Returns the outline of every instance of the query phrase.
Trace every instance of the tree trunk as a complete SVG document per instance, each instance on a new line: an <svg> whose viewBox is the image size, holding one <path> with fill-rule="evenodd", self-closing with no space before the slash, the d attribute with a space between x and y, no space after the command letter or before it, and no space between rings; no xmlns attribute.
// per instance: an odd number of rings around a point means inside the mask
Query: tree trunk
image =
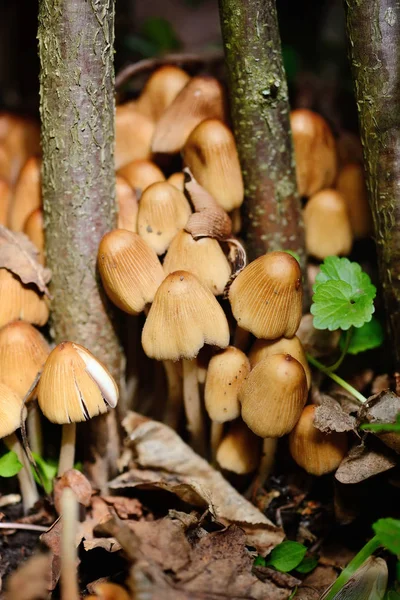
<svg viewBox="0 0 400 600"><path fill-rule="evenodd" d="M40 78L43 162L42 180L45 220L47 263L52 271L52 332L57 343L66 340L78 342L87 348L108 367L119 383L121 374L121 351L112 316L113 312L102 293L96 268L97 249L102 236L116 225L114 154L114 78L113 55L114 29L114 0L40 0L38 37L41 66ZM114 468L118 450L116 420L114 412L90 422L93 441L99 483L104 483L106 463Z"/></svg>
<svg viewBox="0 0 400 600"><path fill-rule="evenodd" d="M347 30L350 54L361 132L369 198L373 215L375 240L377 247L380 276L384 297L396 369L400 369L400 56L399 51L400 29L400 4L398 0L346 0Z"/></svg>
<svg viewBox="0 0 400 600"><path fill-rule="evenodd" d="M299 254L303 268L305 264L304 233L300 202L297 191L292 140L290 131L288 93L287 84L282 59L275 0L219 0L222 31L226 58L233 124L243 173L245 189L245 200L243 208L244 226L249 257L253 259L269 250L291 249Z"/></svg>

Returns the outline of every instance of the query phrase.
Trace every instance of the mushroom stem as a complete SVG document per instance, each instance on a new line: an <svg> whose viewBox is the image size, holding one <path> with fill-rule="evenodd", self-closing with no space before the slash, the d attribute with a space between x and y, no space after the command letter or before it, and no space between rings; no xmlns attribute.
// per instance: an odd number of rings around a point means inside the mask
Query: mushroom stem
<svg viewBox="0 0 400 600"><path fill-rule="evenodd" d="M61 500L62 518L61 551L61 600L79 600L80 596L79 591L77 575L77 564L78 560L76 542L78 519L78 503L75 495L71 488L65 488L63 492Z"/></svg>
<svg viewBox="0 0 400 600"><path fill-rule="evenodd" d="M201 403L198 385L197 372L197 363L196 359L188 360L183 358L182 362L183 370L183 395L185 412L187 420L187 427L190 433L192 446L194 450L202 456L205 456L205 437L204 426Z"/></svg>
<svg viewBox="0 0 400 600"><path fill-rule="evenodd" d="M167 403L165 409L165 413L164 420L167 425L176 430L178 426L183 401L182 390L182 382L176 365L173 361L165 360L163 362L167 381L168 393Z"/></svg>
<svg viewBox="0 0 400 600"><path fill-rule="evenodd" d="M211 421L210 443L211 445L211 454L212 462L214 463L216 459L216 454L221 441L223 436L224 424L216 421Z"/></svg>
<svg viewBox="0 0 400 600"><path fill-rule="evenodd" d="M271 473L275 462L275 458L278 440L277 438L265 438L263 441L263 445L262 454L259 466L257 480L259 487L263 487L267 479Z"/></svg>
<svg viewBox="0 0 400 600"><path fill-rule="evenodd" d="M76 423L70 423L62 425L62 435L61 446L58 469L58 477L62 476L66 471L73 468L75 455L76 429Z"/></svg>
<svg viewBox="0 0 400 600"><path fill-rule="evenodd" d="M38 455L41 456L43 455L43 438L42 433L41 418L39 409L36 403L30 403L29 408L28 406L27 424L28 439L31 450Z"/></svg>
<svg viewBox="0 0 400 600"><path fill-rule="evenodd" d="M18 473L18 477L22 499L24 513L27 513L35 504L39 499L39 497L28 459L24 451L22 446L15 433L12 433L3 440L9 450L15 452L23 467Z"/></svg>

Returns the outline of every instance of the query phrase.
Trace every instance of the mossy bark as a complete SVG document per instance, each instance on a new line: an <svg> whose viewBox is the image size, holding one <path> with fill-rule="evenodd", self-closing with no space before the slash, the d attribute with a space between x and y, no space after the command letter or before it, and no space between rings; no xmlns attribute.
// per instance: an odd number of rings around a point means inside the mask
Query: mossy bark
<svg viewBox="0 0 400 600"><path fill-rule="evenodd" d="M116 225L114 154L114 80L113 53L114 31L114 0L40 0L38 37L41 66L40 81L43 163L42 180L45 222L47 263L52 271L52 332L57 343L66 340L78 342L86 347L109 368L118 382L121 375L121 352L111 308L102 293L96 266L97 249L102 236ZM114 413L92 420L90 428L94 435L95 457L100 463L105 460L115 468L116 448L116 423Z"/></svg>
<svg viewBox="0 0 400 600"><path fill-rule="evenodd" d="M222 32L225 50L233 124L245 185L245 199L243 207L244 229L249 257L253 259L269 250L290 249L298 253L305 267L304 232L300 202L297 191L294 158L289 119L288 91L282 57L275 0L219 0Z"/></svg>
<svg viewBox="0 0 400 600"><path fill-rule="evenodd" d="M350 57L360 124L368 191L374 222L374 234L378 253L380 280L382 285L396 369L400 369L400 55L399 51L400 31L400 3L396 0L346 0L345 4Z"/></svg>

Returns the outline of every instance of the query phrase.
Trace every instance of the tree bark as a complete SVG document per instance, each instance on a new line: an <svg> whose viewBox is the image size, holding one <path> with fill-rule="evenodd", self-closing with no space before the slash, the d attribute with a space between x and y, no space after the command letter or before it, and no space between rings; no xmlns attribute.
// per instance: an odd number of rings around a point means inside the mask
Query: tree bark
<svg viewBox="0 0 400 600"><path fill-rule="evenodd" d="M102 236L116 225L114 153L114 78L113 55L114 29L114 0L40 0L38 37L41 65L40 80L43 160L42 181L45 221L47 263L52 271L52 332L57 343L66 340L78 342L87 348L108 367L119 383L121 374L121 352L112 311L102 292L96 267L97 249ZM117 431L115 413L91 421L91 430L94 434L95 456L100 478L105 477L104 463L115 468Z"/></svg>
<svg viewBox="0 0 400 600"><path fill-rule="evenodd" d="M399 51L400 29L400 0L346 0L346 9L347 31L351 64L354 82L363 147L368 193L374 220L374 232L378 256L380 279L382 285L391 340L396 368L400 370L400 56Z"/></svg>
<svg viewBox="0 0 400 600"><path fill-rule="evenodd" d="M293 148L290 129L288 91L282 57L275 0L219 0L222 32L225 50L233 124L245 184L245 199L243 207L244 227L249 257L253 259L269 250L291 249L299 254L303 268L305 265L305 253L304 232L300 202L297 192Z"/></svg>

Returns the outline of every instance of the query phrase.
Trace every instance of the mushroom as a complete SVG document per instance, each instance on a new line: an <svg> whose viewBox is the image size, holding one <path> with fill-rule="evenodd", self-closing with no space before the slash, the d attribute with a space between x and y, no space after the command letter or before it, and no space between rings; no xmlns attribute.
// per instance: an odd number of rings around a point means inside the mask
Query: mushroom
<svg viewBox="0 0 400 600"><path fill-rule="evenodd" d="M162 115L156 125L152 141L152 151L158 153L167 153L171 154L179 152L184 146L189 135L197 125L207 118L215 118L224 120L225 115L223 87L215 78L208 76L198 76L190 79Z"/></svg>
<svg viewBox="0 0 400 600"><path fill-rule="evenodd" d="M183 372L183 391L185 411L194 447L204 454L204 432L200 398L198 387L196 357L202 347L207 343L224 349L229 344L229 328L225 314L210 290L199 281L196 276L185 271L176 271L167 276L157 291L142 332L142 346L147 356L160 360L182 360Z"/></svg>
<svg viewBox="0 0 400 600"><path fill-rule="evenodd" d="M125 179L133 190L140 196L146 188L155 183L165 181L165 178L162 172L156 164L149 160L141 159L143 160L134 160L119 170L117 174Z"/></svg>
<svg viewBox="0 0 400 600"><path fill-rule="evenodd" d="M66 471L73 468L75 451L76 423L107 412L108 407L115 408L118 401L118 388L113 378L104 365L93 356L89 351L79 344L66 341L57 345L47 358L38 384L37 393L39 405L46 418L52 422L63 425L63 429L58 474L61 475Z"/></svg>
<svg viewBox="0 0 400 600"><path fill-rule="evenodd" d="M153 72L147 81L139 98L136 103L137 109L153 121L157 122L179 93L189 81L190 77L185 71L174 65L164 65Z"/></svg>
<svg viewBox="0 0 400 600"><path fill-rule="evenodd" d="M138 203L135 191L132 188L126 180L117 174L116 179L116 198L118 214L118 219L117 226L119 229L123 229L137 233L137 223Z"/></svg>
<svg viewBox="0 0 400 600"><path fill-rule="evenodd" d="M0 436L9 450L14 451L23 467L18 473L18 477L24 510L25 514L37 502L39 498L28 460L22 447L15 433L21 426L21 417L23 401L19 395L3 383L0 383Z"/></svg>
<svg viewBox="0 0 400 600"><path fill-rule="evenodd" d="M368 200L367 191L363 166L358 163L351 163L343 166L338 175L336 186L337 190L342 196L346 203L353 233L356 239L368 237L372 234L372 216Z"/></svg>
<svg viewBox="0 0 400 600"><path fill-rule="evenodd" d="M48 300L44 295L36 292L34 286L24 285L19 278L6 269L0 268L0 327L15 320L21 319L33 324L41 326L47 322L49 315L49 307Z"/></svg>
<svg viewBox="0 0 400 600"><path fill-rule="evenodd" d="M7 224L9 208L11 200L11 188L7 180L0 178L0 225L6 226Z"/></svg>
<svg viewBox="0 0 400 600"><path fill-rule="evenodd" d="M22 169L16 184L12 201L10 206L9 217L9 226L11 230L17 232L22 231L26 220L33 210L40 207L42 203L41 190L41 162L38 158L32 157L25 164Z"/></svg>
<svg viewBox="0 0 400 600"><path fill-rule="evenodd" d="M96 596L87 596L84 600L131 600L131 597L125 589L119 585L114 583L106 582L102 582L100 579L100 583L96 583L92 586Z"/></svg>
<svg viewBox="0 0 400 600"><path fill-rule="evenodd" d="M194 240L191 234L181 230L173 239L169 247L163 263L165 273L168 274L178 270L184 270L194 274L205 285L216 295L222 294L231 275L231 268L229 263L217 240L206 237Z"/></svg>
<svg viewBox="0 0 400 600"><path fill-rule="evenodd" d="M78 527L78 518L79 508L77 498L73 490L69 487L65 487L62 491L61 498L61 520L62 524L60 546L60 558L61 562L60 567L60 582L61 596L62 600L80 600L80 597L77 573L78 557L77 545Z"/></svg>
<svg viewBox="0 0 400 600"><path fill-rule="evenodd" d="M154 130L154 125L153 121L141 113L138 109L135 102L132 101L116 107L115 126L116 145L115 150L115 167L117 171L134 160L143 159L149 159L151 155L151 140Z"/></svg>
<svg viewBox="0 0 400 600"><path fill-rule="evenodd" d="M332 185L336 177L337 167L336 147L334 137L328 124L319 114L306 109L298 109L291 112L290 118L295 154L297 183L300 196L310 196L322 189Z"/></svg>
<svg viewBox="0 0 400 600"><path fill-rule="evenodd" d="M303 367L298 361L288 354L277 354L260 361L252 370L239 390L239 400L241 404L241 415L243 420L253 432L263 438L274 438L283 436L291 431L300 417L303 408L306 402L308 393L306 376Z"/></svg>
<svg viewBox="0 0 400 600"><path fill-rule="evenodd" d="M155 251L159 255L164 254L173 239L180 229L184 228L191 213L191 208L183 193L173 186L166 182L161 182L153 184L145 190L140 200L138 216L138 233Z"/></svg>
<svg viewBox="0 0 400 600"><path fill-rule="evenodd" d="M300 340L296 335L292 338L287 338L283 337L276 340L256 340L251 349L249 355L249 359L251 367L252 368L262 360L276 354L289 354L301 364L305 372L308 390L310 389L311 383L311 372L304 349Z"/></svg>
<svg viewBox="0 0 400 600"><path fill-rule="evenodd" d="M304 408L296 425L289 436L289 446L290 452L295 462L309 473L314 475L319 476L329 473L337 469L345 456L347 452L348 448L347 436L345 432L339 432L323 433L314 426L314 421L316 405L309 405Z"/></svg>
<svg viewBox="0 0 400 600"><path fill-rule="evenodd" d="M40 128L37 121L5 112L0 113L0 114L0 137L1 145L8 159L8 168L7 179L12 186L14 184L23 166L29 158L40 153Z"/></svg>
<svg viewBox="0 0 400 600"><path fill-rule="evenodd" d="M222 436L224 423L236 419L240 416L240 404L238 398L239 390L244 380L248 375L250 371L250 364L246 355L240 350L230 345L229 347L212 357L209 363L206 378L204 396L206 409L211 421L211 451L214 458Z"/></svg>
<svg viewBox="0 0 400 600"><path fill-rule="evenodd" d="M183 157L185 164L189 167L195 178L228 213L242 205L244 194L243 180L234 137L231 131L224 123L217 119L208 119L201 122L190 134L183 149Z"/></svg>
<svg viewBox="0 0 400 600"><path fill-rule="evenodd" d="M168 183L172 185L178 189L183 192L185 191L185 176L183 172L176 172L171 175L168 179Z"/></svg>
<svg viewBox="0 0 400 600"><path fill-rule="evenodd" d="M353 237L349 215L345 200L341 194L335 190L331 189L324 189L310 198L306 205L303 213L305 227L307 252L320 260L332 255L347 255L350 253L353 241Z"/></svg>
<svg viewBox="0 0 400 600"><path fill-rule="evenodd" d="M257 467L260 456L260 440L242 421L238 420L230 425L228 432L219 444L216 454L216 458L217 462L221 468L235 473L239 475L244 475L253 472Z"/></svg>
<svg viewBox="0 0 400 600"><path fill-rule="evenodd" d="M36 247L39 252L37 259L40 264L44 265L45 261L44 253L45 245L44 228L43 215L43 211L41 207L39 207L31 212L24 224L23 231L29 238L33 243Z"/></svg>
<svg viewBox="0 0 400 600"><path fill-rule="evenodd" d="M229 297L234 317L241 328L250 332L258 338L275 339L282 336L293 337L298 329L302 313L302 296L301 273L298 261L292 256L285 252L270 252L258 258L243 269L234 280L229 290Z"/></svg>

